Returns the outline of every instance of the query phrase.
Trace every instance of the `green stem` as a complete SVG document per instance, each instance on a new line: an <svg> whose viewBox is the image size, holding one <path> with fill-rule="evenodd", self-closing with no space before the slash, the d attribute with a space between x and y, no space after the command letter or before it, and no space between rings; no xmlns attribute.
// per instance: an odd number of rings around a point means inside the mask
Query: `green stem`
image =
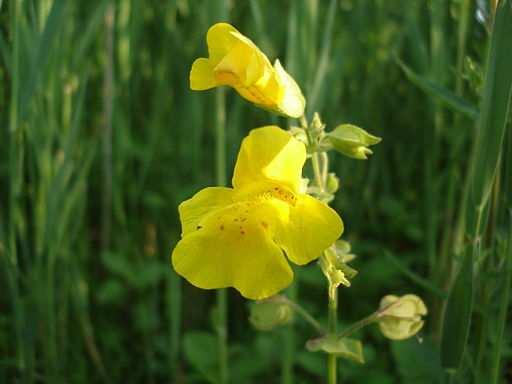
<svg viewBox="0 0 512 384"><path fill-rule="evenodd" d="M341 338L346 337L366 326L371 324L376 321L379 315L378 312L377 312L353 324L346 329L338 335L338 338Z"/></svg>
<svg viewBox="0 0 512 384"><path fill-rule="evenodd" d="M321 192L324 192L325 188L325 182L328 172L328 159L326 155L321 155L317 150L316 152L315 144L312 139L312 133L305 117L303 115L300 120L303 128L305 129L309 144L310 149L314 149L311 158L315 181ZM332 287L329 281L328 292L328 334L332 335L336 335L337 329L337 318L338 298L337 287ZM337 357L333 354L328 354L328 384L337 384Z"/></svg>
<svg viewBox="0 0 512 384"><path fill-rule="evenodd" d="M311 157L314 174L315 180L315 181L318 187L319 187L322 193L324 190L324 185L322 177L322 172L320 166L319 156L318 152L316 152L312 154L312 159Z"/></svg>
<svg viewBox="0 0 512 384"><path fill-rule="evenodd" d="M287 326L284 331L284 350L282 362L281 367L281 384L294 384L294 373L293 368L295 356L295 330L292 323ZM291 300L285 299L294 303L297 301L298 293L298 287L296 283L293 283L287 290Z"/></svg>
<svg viewBox="0 0 512 384"><path fill-rule="evenodd" d="M507 247L504 257L506 261L504 264L505 274L504 291L500 305L498 320L498 331L493 353L491 376L491 383L498 384L500 380L500 366L505 329L507 321L507 315L509 304L509 300L512 281L512 220L510 223L510 230Z"/></svg>
<svg viewBox="0 0 512 384"><path fill-rule="evenodd" d="M23 308L21 304L19 288L18 252L16 239L17 233L17 223L16 218L18 210L18 198L22 180L22 147L21 142L22 138L21 129L19 125L19 110L20 54L19 50L20 44L20 26L22 14L21 1L13 1L9 3L9 14L11 22L10 28L12 33L11 76L11 98L9 110L9 174L12 178L8 186L9 194L7 249L8 249L9 268L11 295L15 325L15 335L17 347L16 356L15 355L17 367L20 372L25 372L26 365L25 356L25 345L23 339L23 326L22 322L23 312Z"/></svg>
<svg viewBox="0 0 512 384"><path fill-rule="evenodd" d="M217 89L215 97L216 117L215 132L216 130L216 177L217 185L222 186L226 185L226 149L225 126L226 121L225 114L225 95L223 89ZM216 296L217 302L217 312L218 316L217 321L218 352L219 366L219 384L227 384L229 380L228 361L227 323L227 313L228 309L227 300L227 294L225 289L219 289Z"/></svg>
<svg viewBox="0 0 512 384"><path fill-rule="evenodd" d="M337 316L338 298L337 289L333 290L334 295L329 295L328 312L328 334L335 335L337 331ZM328 354L328 384L336 384L337 380L337 360L336 355L332 354Z"/></svg>
<svg viewBox="0 0 512 384"><path fill-rule="evenodd" d="M296 302L284 296L280 296L280 300L287 303L294 311L298 314L307 322L311 325L322 335L327 333L326 329L312 316L301 306Z"/></svg>

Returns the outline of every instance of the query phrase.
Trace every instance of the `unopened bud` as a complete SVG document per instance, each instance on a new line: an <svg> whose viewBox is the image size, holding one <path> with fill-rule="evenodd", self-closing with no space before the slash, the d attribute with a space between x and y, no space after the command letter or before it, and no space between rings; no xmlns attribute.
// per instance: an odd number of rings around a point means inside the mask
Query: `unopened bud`
<svg viewBox="0 0 512 384"><path fill-rule="evenodd" d="M324 130L325 128L325 124L323 124L320 118L320 115L316 112L315 112L312 119L311 124L311 128L316 132L320 132Z"/></svg>
<svg viewBox="0 0 512 384"><path fill-rule="evenodd" d="M403 340L415 335L424 325L424 321L422 317L427 314L427 309L422 299L412 294L408 294L401 297L393 295L388 295L382 298L380 305L379 324L380 329L384 336L393 340Z"/></svg>
<svg viewBox="0 0 512 384"><path fill-rule="evenodd" d="M293 311L287 301L279 296L277 296L272 298L255 302L250 306L250 317L249 319L251 323L256 329L264 331L270 330L276 327L290 323L293 318Z"/></svg>
<svg viewBox="0 0 512 384"><path fill-rule="evenodd" d="M333 173L329 173L327 178L326 187L327 192L333 194L339 189L340 181L339 183L339 178Z"/></svg>
<svg viewBox="0 0 512 384"><path fill-rule="evenodd" d="M373 153L368 147L376 144L380 142L381 138L372 135L361 128L350 124L341 124L332 131L326 134L325 138L332 147L333 148L346 156L357 159L367 159L367 156Z"/></svg>

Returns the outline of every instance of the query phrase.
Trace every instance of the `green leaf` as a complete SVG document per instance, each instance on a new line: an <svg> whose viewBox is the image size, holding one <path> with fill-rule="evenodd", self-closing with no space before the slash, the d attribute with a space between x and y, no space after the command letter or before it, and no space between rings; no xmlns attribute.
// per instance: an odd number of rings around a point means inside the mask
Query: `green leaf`
<svg viewBox="0 0 512 384"><path fill-rule="evenodd" d="M443 367L452 372L456 372L461 365L468 339L473 301L473 262L480 258L481 239L484 233L489 212L488 203L502 151L502 146L511 105L512 93L512 57L510 53L512 49L512 22L512 5L510 0L503 0L497 5L487 63L485 80L482 97L481 108L469 171L469 177L466 187L464 203L466 234L472 241L472 248L465 251L465 259L449 296L443 328L443 335L441 352Z"/></svg>
<svg viewBox="0 0 512 384"><path fill-rule="evenodd" d="M31 64L31 69L30 74L27 79L23 79L20 100L20 115L22 120L29 107L31 98L36 90L39 83L41 74L45 72L41 68L45 68L48 63L51 52L53 52L52 47L62 34L62 30L66 17L66 6L68 6L68 2L62 0L58 0L53 3L45 23L44 28L37 42L34 60Z"/></svg>
<svg viewBox="0 0 512 384"><path fill-rule="evenodd" d="M339 338L333 335L327 335L319 338L309 340L306 344L307 349L312 352L322 351L328 354L333 354L338 357L353 361L362 364L364 363L363 348L361 341L350 338Z"/></svg>
<svg viewBox="0 0 512 384"><path fill-rule="evenodd" d="M507 119L510 113L512 96L512 45L512 5L510 0L501 1L496 11L495 21L492 34L481 105L481 113L478 123L477 135L474 142L469 193L467 225L471 236L478 223L478 212L484 209L489 199L502 151L502 145L506 130ZM484 224L480 228L485 228Z"/></svg>
<svg viewBox="0 0 512 384"><path fill-rule="evenodd" d="M422 343L413 338L407 340L391 343L391 347L393 356L403 383L430 384L441 383L443 373L438 352L432 342L426 338Z"/></svg>
<svg viewBox="0 0 512 384"><path fill-rule="evenodd" d="M217 356L217 340L215 336L207 332L190 332L185 334L184 339L184 351L186 360L193 366L211 383L217 383L216 372L218 363Z"/></svg>
<svg viewBox="0 0 512 384"><path fill-rule="evenodd" d="M455 94L441 85L437 84L423 76L417 74L405 64L401 60L397 59L399 65L409 80L424 92L434 97L456 112L459 112L474 120L478 119L479 111L476 107L464 99Z"/></svg>
<svg viewBox="0 0 512 384"><path fill-rule="evenodd" d="M384 255L390 262L394 266L402 273L406 276L412 281L418 285L429 291L437 296L442 299L446 299L447 297L446 293L441 289L431 282L431 281L420 276L413 271L406 265L400 260L389 252L384 250Z"/></svg>
<svg viewBox="0 0 512 384"><path fill-rule="evenodd" d="M449 295L443 325L443 333L441 345L441 354L442 366L449 371L456 371L460 366L465 349L468 337L472 311L473 291L473 255L470 249L468 250Z"/></svg>

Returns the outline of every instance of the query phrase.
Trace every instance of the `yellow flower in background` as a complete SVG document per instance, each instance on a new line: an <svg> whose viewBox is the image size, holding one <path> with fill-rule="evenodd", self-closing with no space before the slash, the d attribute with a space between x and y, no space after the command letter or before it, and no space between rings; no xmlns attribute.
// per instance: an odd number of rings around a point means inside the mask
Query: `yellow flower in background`
<svg viewBox="0 0 512 384"><path fill-rule="evenodd" d="M302 168L306 159L305 145L292 137L290 133L275 126L267 126L254 130L243 140L234 171L233 188L217 187L205 188L178 206L182 225L182 237L172 253L172 263L175 270L195 286L206 289L234 287L245 297L251 299L262 299L272 296L290 284L293 279L293 272L285 256L295 264L302 265L315 259L340 236L343 230L343 223L337 213L324 203L300 191Z"/></svg>
<svg viewBox="0 0 512 384"><path fill-rule="evenodd" d="M200 58L194 61L190 74L190 86L192 90L206 90L214 87L226 85L232 87L243 97L249 101L265 109L271 110L287 116L297 118L303 115L305 106L305 101L300 89L294 80L283 68L277 59L273 67L268 59L251 40L242 35L232 26L226 23L217 23L208 30L207 37L207 42L209 54L209 58Z"/></svg>
<svg viewBox="0 0 512 384"><path fill-rule="evenodd" d="M427 309L422 299L412 294L408 294L401 297L393 295L388 295L382 298L380 305L379 326L381 331L385 337L394 340L402 340L410 337L414 335L423 327L424 323L422 316L427 315Z"/></svg>

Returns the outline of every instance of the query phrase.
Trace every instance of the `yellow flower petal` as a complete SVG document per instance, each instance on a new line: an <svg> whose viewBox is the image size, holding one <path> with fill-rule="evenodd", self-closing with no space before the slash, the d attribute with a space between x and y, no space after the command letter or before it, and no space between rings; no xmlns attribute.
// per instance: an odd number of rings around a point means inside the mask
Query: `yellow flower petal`
<svg viewBox="0 0 512 384"><path fill-rule="evenodd" d="M178 208L182 225L182 237L197 230L199 223L206 215L210 214L217 209L222 208L233 203L234 190L230 188L218 187L210 187L202 190L197 193L191 198L181 203Z"/></svg>
<svg viewBox="0 0 512 384"><path fill-rule="evenodd" d="M261 65L261 58L255 50L248 45L242 42L236 42L230 50L220 61L214 68L215 77L219 82L219 84L235 87L247 88L262 76L264 71L264 66Z"/></svg>
<svg viewBox="0 0 512 384"><path fill-rule="evenodd" d="M252 130L248 136L243 140L235 167L233 179L233 186L236 188L242 188L255 183L264 181L280 183L295 192L299 190L301 179L302 168L306 159L306 150L304 144L293 138L289 132L283 130L276 126L268 126Z"/></svg>
<svg viewBox="0 0 512 384"><path fill-rule="evenodd" d="M272 207L266 203L240 202L219 210L200 221L200 229L184 237L179 241L172 254L172 262L175 270L195 286L205 289L228 287L234 287L246 298L257 300L272 296L290 284L293 278L293 273L282 251L272 240L270 229L271 223L264 220L268 217L272 217Z"/></svg>
<svg viewBox="0 0 512 384"><path fill-rule="evenodd" d="M204 58L200 58L195 60L192 66L190 73L190 88L193 90L205 90L210 89L218 85L218 84L214 76L213 67L208 59Z"/></svg>
<svg viewBox="0 0 512 384"><path fill-rule="evenodd" d="M211 59L212 66L216 66L219 62L229 51L232 47L238 40L232 32L239 33L234 27L229 24L225 23L218 23L210 27L207 33L207 41L209 56L210 61Z"/></svg>
<svg viewBox="0 0 512 384"><path fill-rule="evenodd" d="M304 113L305 100L297 84L293 79L282 67L278 60L273 67L264 53L249 39L241 34L233 27L226 23L219 23L214 25L208 30L207 39L209 58L194 62L190 76L190 85L192 90L204 90L217 86L224 85L232 87L244 98L262 108L284 115L292 117L299 117Z"/></svg>
<svg viewBox="0 0 512 384"><path fill-rule="evenodd" d="M280 100L278 107L282 113L291 117L299 118L304 113L305 105L305 100L298 85L295 81L284 69L278 60L276 60L274 66L275 71L284 92Z"/></svg>
<svg viewBox="0 0 512 384"><path fill-rule="evenodd" d="M299 265L305 264L321 256L322 252L336 241L341 235L343 231L343 223L339 215L331 208L326 204L308 195L298 195L295 204L290 207L288 220L282 223L275 236L275 240L285 251L290 260Z"/></svg>

